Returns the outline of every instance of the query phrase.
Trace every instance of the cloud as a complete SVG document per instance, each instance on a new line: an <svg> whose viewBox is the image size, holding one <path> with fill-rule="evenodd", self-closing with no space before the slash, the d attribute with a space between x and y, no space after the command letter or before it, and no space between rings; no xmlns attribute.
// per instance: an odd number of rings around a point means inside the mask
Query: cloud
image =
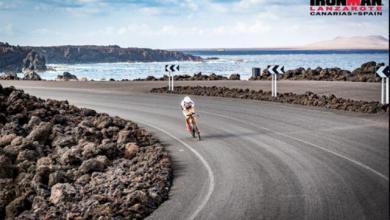
<svg viewBox="0 0 390 220"><path fill-rule="evenodd" d="M98 15L104 15L106 11L104 10L100 7L68 7L70 8L65 8L64 10L74 16L81 16Z"/></svg>
<svg viewBox="0 0 390 220"><path fill-rule="evenodd" d="M118 44L122 46L135 46L161 48L196 47L238 47L284 46L301 44L306 42L332 38L338 35L355 35L363 30L367 34L375 34L388 35L388 20L384 19L389 15L386 7L383 17L310 17L308 13L308 0L295 1L275 0L128 0L18 0L9 1L0 0L0 35L3 40L16 44L52 45L57 44Z"/></svg>
<svg viewBox="0 0 390 220"><path fill-rule="evenodd" d="M19 1L18 0L12 1L6 1L0 0L0 10L7 10L16 9L18 6Z"/></svg>
<svg viewBox="0 0 390 220"><path fill-rule="evenodd" d="M13 36L15 35L15 31L13 25L11 24L8 24L0 26L0 34L3 35L9 36Z"/></svg>
<svg viewBox="0 0 390 220"><path fill-rule="evenodd" d="M144 8L140 8L140 10L143 14L148 15L153 15L151 16L160 15L164 13L164 12L165 11L157 7L142 7Z"/></svg>
<svg viewBox="0 0 390 220"><path fill-rule="evenodd" d="M212 32L221 35L239 35L258 34L262 34L270 31L271 27L268 25L259 20L251 23L241 21L231 25L224 25L216 27L212 29Z"/></svg>

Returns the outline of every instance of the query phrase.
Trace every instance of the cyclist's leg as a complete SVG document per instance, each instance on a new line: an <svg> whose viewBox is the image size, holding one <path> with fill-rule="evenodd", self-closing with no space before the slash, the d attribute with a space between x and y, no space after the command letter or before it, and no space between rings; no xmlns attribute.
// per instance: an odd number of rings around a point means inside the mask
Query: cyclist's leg
<svg viewBox="0 0 390 220"><path fill-rule="evenodd" d="M199 129L197 125L197 118L198 117L194 116L192 118L192 124L193 124L195 129L197 130L195 131L199 133Z"/></svg>
<svg viewBox="0 0 390 220"><path fill-rule="evenodd" d="M187 117L186 120L186 127L188 131L191 131L192 129L190 119L190 117Z"/></svg>
<svg viewBox="0 0 390 220"><path fill-rule="evenodd" d="M183 114L185 118L186 129L189 131L191 131L190 121L190 117L186 116L188 115L188 111L184 110L183 109Z"/></svg>

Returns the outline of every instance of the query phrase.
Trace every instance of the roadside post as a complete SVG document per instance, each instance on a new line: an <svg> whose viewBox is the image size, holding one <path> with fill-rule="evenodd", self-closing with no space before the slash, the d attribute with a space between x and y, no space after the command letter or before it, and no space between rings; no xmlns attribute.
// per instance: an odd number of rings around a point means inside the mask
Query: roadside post
<svg viewBox="0 0 390 220"><path fill-rule="evenodd" d="M274 82L275 76L273 73L271 76L272 78L272 82L271 80L272 84L271 82L272 93L272 97L274 97L274 89L275 91L274 84L275 86Z"/></svg>
<svg viewBox="0 0 390 220"><path fill-rule="evenodd" d="M390 67L388 66L381 66L376 72L376 73L380 78L381 76L381 104L389 104L389 83L390 71Z"/></svg>
<svg viewBox="0 0 390 220"><path fill-rule="evenodd" d="M279 74L283 74L285 73L284 68L284 66L276 65L269 65L267 66L267 70L272 76L272 95L273 97L277 97L277 79Z"/></svg>
<svg viewBox="0 0 390 220"><path fill-rule="evenodd" d="M165 72L168 72L168 91L174 91L174 74L172 73L177 72L181 69L180 68L179 65L173 65L175 64L171 65L167 64L166 66L165 64Z"/></svg>
<svg viewBox="0 0 390 220"><path fill-rule="evenodd" d="M255 67L254 67L252 69L252 78L256 79L257 77L261 76L261 68Z"/></svg>

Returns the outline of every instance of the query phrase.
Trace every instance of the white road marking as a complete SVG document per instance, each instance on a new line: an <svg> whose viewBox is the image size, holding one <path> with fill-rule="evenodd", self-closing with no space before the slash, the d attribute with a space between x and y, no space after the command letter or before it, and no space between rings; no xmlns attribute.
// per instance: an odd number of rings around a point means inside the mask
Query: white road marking
<svg viewBox="0 0 390 220"><path fill-rule="evenodd" d="M209 187L206 195L203 199L201 203L196 209L187 219L191 220L195 219L200 212L204 207L210 198L212 193L213 193L215 185L215 178L211 168L207 161L203 158L203 156L196 151L196 150L186 143L173 135L165 130L161 128L155 126L148 123L143 122L141 123L145 125L151 127L164 133L174 139L180 143L188 149L198 157L205 167L208 173L209 183Z"/></svg>
<svg viewBox="0 0 390 220"><path fill-rule="evenodd" d="M286 137L311 146L331 154L343 159L344 159L373 173L379 176L389 182L389 178L385 175L366 165L360 162L348 157L338 153L325 148L320 146L313 143L308 142L299 138L294 137L280 132L276 132L272 130L262 126L256 125L248 121L245 121L231 117L225 116L223 115L210 112L202 111L203 112L207 114L213 115L227 119L232 120L246 124L250 124L251 126L260 128L268 131L272 133Z"/></svg>

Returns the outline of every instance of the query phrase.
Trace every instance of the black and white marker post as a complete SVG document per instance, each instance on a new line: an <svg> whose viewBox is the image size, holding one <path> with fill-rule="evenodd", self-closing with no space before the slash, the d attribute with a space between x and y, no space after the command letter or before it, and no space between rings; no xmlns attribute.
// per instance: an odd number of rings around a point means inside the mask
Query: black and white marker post
<svg viewBox="0 0 390 220"><path fill-rule="evenodd" d="M390 70L389 66L381 66L376 72L377 75L381 77L381 104L389 104L389 84Z"/></svg>
<svg viewBox="0 0 390 220"><path fill-rule="evenodd" d="M167 65L169 64L165 65L165 72L168 72L168 91L174 91L174 75L173 73L177 71L178 72L180 70L179 65Z"/></svg>
<svg viewBox="0 0 390 220"><path fill-rule="evenodd" d="M283 74L285 73L284 68L284 66L276 65L268 65L267 68L268 72L271 73L272 77L272 95L273 97L277 97L277 77L279 74Z"/></svg>

